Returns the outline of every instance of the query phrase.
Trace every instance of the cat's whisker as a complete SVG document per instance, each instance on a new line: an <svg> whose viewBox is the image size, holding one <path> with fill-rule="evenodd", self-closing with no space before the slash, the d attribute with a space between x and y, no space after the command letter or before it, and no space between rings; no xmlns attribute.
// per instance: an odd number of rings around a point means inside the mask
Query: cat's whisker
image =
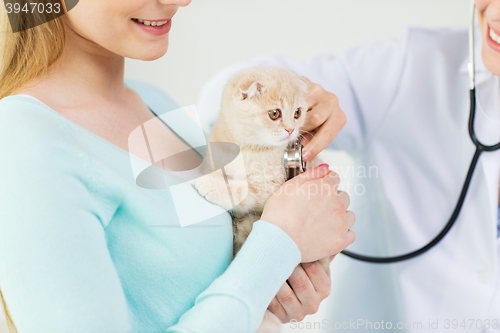
<svg viewBox="0 0 500 333"><path fill-rule="evenodd" d="M312 137L310 138L306 138L309 142L314 136L314 134L308 131L302 130L301 129L302 133L299 133L298 137L301 142L304 137L305 139L305 135L303 134L307 134L306 133L310 135Z"/></svg>
<svg viewBox="0 0 500 333"><path fill-rule="evenodd" d="M303 134L304 133L310 134L313 138L314 136L314 134L308 131L303 130L299 130L303 133L298 134L303 137L304 137Z"/></svg>

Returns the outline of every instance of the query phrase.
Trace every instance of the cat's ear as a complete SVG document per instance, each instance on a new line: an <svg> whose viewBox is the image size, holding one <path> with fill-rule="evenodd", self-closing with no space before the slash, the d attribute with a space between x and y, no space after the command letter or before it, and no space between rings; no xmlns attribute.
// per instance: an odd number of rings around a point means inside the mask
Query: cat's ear
<svg viewBox="0 0 500 333"><path fill-rule="evenodd" d="M254 98L252 97L258 96L262 94L266 91L266 88L259 82L252 82L248 87L242 86L239 88L240 94L242 100L249 99Z"/></svg>
<svg viewBox="0 0 500 333"><path fill-rule="evenodd" d="M300 88L303 93L307 94L308 92L308 85L306 81L304 79L300 78L298 79Z"/></svg>

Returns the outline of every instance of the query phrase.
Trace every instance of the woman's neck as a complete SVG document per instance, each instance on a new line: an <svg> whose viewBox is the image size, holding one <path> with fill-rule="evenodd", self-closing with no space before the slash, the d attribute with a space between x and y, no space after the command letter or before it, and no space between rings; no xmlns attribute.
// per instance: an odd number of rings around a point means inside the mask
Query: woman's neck
<svg viewBox="0 0 500 333"><path fill-rule="evenodd" d="M57 104L61 109L77 105L84 107L89 107L109 102L123 102L126 98L126 88L124 84L124 57L117 55L82 37L66 26L66 44L62 55L46 74L36 80L31 88L23 89L22 93L32 94L50 105Z"/></svg>

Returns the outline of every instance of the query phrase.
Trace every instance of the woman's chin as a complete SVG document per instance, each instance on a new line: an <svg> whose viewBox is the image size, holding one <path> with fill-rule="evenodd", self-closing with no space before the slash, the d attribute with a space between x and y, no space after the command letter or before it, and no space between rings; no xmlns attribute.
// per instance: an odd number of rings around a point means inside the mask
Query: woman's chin
<svg viewBox="0 0 500 333"><path fill-rule="evenodd" d="M489 72L496 76L500 76L500 53L495 52L495 54L490 54L494 51L490 50L484 50L483 53L482 58L484 66L488 69Z"/></svg>
<svg viewBox="0 0 500 333"><path fill-rule="evenodd" d="M164 56L168 49L168 41L161 43L157 43L154 45L149 44L145 46L141 47L136 47L123 55L128 58L145 61L151 61L156 60Z"/></svg>

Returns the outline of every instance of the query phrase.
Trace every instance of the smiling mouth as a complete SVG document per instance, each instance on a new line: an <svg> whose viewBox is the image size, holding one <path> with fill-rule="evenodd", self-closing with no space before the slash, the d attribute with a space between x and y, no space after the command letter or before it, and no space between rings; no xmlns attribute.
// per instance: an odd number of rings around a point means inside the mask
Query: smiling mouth
<svg viewBox="0 0 500 333"><path fill-rule="evenodd" d="M138 23L148 26L155 26L160 27L164 25L169 22L169 20L161 21L149 21L140 19L132 18L132 20Z"/></svg>
<svg viewBox="0 0 500 333"><path fill-rule="evenodd" d="M490 29L490 34L489 34L492 40L499 44L500 44L500 36L498 35L490 28L489 31Z"/></svg>

